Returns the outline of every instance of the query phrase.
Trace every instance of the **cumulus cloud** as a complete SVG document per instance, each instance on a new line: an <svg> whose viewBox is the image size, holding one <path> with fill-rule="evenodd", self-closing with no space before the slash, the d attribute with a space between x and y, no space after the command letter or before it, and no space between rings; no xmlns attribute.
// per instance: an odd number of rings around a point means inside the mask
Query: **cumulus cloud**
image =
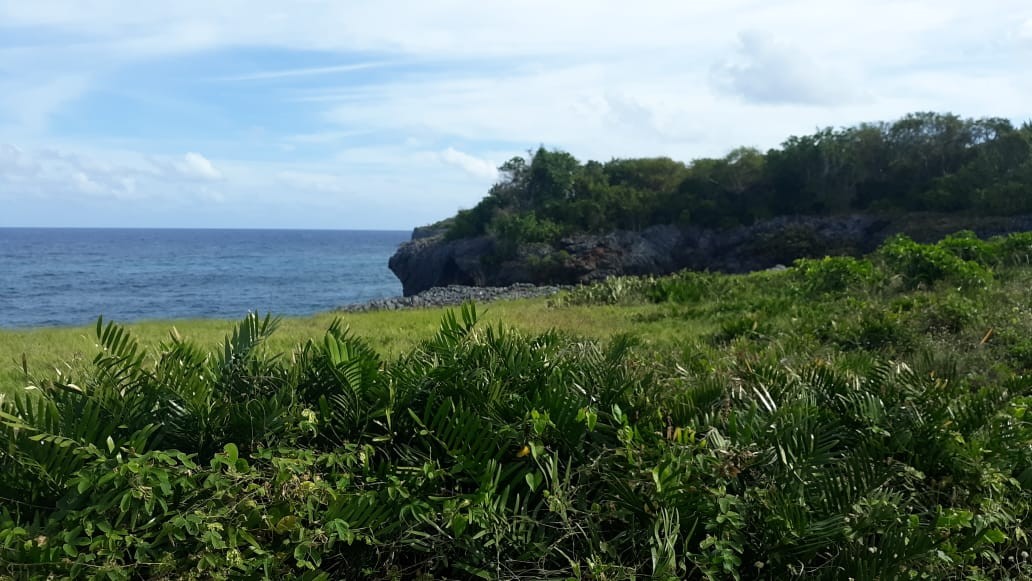
<svg viewBox="0 0 1032 581"><path fill-rule="evenodd" d="M185 177L201 180L212 181L221 179L222 175L212 162L199 153L189 152L183 156L182 162L177 166L180 173Z"/></svg>
<svg viewBox="0 0 1032 581"><path fill-rule="evenodd" d="M146 160L148 163L140 167L140 171L152 174L154 178L169 183L194 183L215 182L223 179L222 172L207 158L200 153L189 152L179 157L161 156L147 156Z"/></svg>
<svg viewBox="0 0 1032 581"><path fill-rule="evenodd" d="M0 188L10 194L32 195L47 198L80 195L127 200L158 197L182 191L184 187L202 196L209 196L204 186L191 187L200 182L211 182L221 179L223 174L208 160L198 153L189 153L180 158L160 158L130 153L123 162L112 163L108 156L98 156L54 148L33 150L0 143Z"/></svg>
<svg viewBox="0 0 1032 581"><path fill-rule="evenodd" d="M818 62L796 46L780 41L765 33L751 31L740 34L738 49L734 55L714 66L711 78L716 88L724 92L738 96L748 102L768 104L841 105L857 100L861 96L844 75Z"/></svg>
<svg viewBox="0 0 1032 581"><path fill-rule="evenodd" d="M492 162L463 152L450 147L439 153L441 161L459 168L468 173L469 175L487 180L494 180L498 177L498 172L496 164Z"/></svg>
<svg viewBox="0 0 1032 581"><path fill-rule="evenodd" d="M26 150L11 144L0 144L0 189L10 195L30 195L42 197L58 197L66 195L83 195L121 199L136 197L136 176L142 175L139 169L110 164L69 152L52 149Z"/></svg>

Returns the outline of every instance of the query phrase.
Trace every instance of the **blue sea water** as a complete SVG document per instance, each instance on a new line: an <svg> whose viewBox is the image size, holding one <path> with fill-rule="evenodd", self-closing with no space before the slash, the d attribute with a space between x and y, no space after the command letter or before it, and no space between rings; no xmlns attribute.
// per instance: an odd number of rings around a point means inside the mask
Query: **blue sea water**
<svg viewBox="0 0 1032 581"><path fill-rule="evenodd" d="M238 318L253 310L281 315L306 315L354 303L401 294L401 285L387 267L388 258L410 233L396 231L215 230L161 229L66 229L0 228L0 327L81 325L93 322L99 315L121 322L176 318Z"/></svg>

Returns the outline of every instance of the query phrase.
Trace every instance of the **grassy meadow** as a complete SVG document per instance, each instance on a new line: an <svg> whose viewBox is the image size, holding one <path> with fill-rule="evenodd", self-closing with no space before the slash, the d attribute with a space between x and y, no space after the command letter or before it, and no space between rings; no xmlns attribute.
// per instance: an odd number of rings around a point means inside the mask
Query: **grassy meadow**
<svg viewBox="0 0 1032 581"><path fill-rule="evenodd" d="M659 278L615 278L546 299L435 309L278 319L247 316L242 322L182 321L0 332L3 394L0 403L0 578L192 579L281 577L311 579L1032 579L1032 232L984 241L962 232L931 246L895 237L869 257L802 260L785 270L736 275L686 272Z"/></svg>
<svg viewBox="0 0 1032 581"><path fill-rule="evenodd" d="M658 311L656 305L583 305L554 308L546 298L480 304L481 321L487 324L505 323L529 332L542 332L552 329L562 329L573 334L604 339L620 333L639 333L650 341L673 342L693 335L708 326L702 320L691 326L662 320L647 322L648 314ZM437 331L446 308L350 313L329 312L307 317L283 317L276 334L269 338L266 347L272 352L287 353L304 341L322 336L333 321L339 319L357 336L367 341L378 353L389 359L407 352ZM94 325L79 327L70 327L0 330L0 390L23 387L40 378L53 376L57 372L68 374L90 362L99 350ZM174 330L184 338L212 348L217 347L238 322L228 320L200 319L194 320L145 321L124 325L145 347L155 349Z"/></svg>

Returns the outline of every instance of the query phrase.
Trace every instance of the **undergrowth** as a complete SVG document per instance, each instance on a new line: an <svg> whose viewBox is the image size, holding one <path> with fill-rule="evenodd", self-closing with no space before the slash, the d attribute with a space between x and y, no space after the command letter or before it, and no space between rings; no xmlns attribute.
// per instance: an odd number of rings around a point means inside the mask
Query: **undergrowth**
<svg viewBox="0 0 1032 581"><path fill-rule="evenodd" d="M801 261L787 270L741 276L689 273L654 279L618 279L555 299L559 311L571 304L656 305L641 316L676 325L706 319L710 331L657 349L647 336L626 333L603 342L559 332L528 333L500 324L484 325L472 304L445 315L436 333L398 357L385 358L340 322L286 354L266 346L279 320L250 314L213 353L174 333L154 350L145 349L121 326L97 321L99 353L74 374L40 379L0 400L0 573L15 578L285 578L836 579L1023 579L1032 575L1028 538L1032 503L1032 355L1027 234L983 242L963 234L932 247L897 238L868 258Z"/></svg>

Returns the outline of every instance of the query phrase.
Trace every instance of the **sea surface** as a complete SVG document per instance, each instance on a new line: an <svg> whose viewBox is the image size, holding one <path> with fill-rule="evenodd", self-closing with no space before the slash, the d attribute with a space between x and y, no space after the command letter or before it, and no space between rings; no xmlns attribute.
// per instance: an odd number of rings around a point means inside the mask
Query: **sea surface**
<svg viewBox="0 0 1032 581"><path fill-rule="evenodd" d="M409 232L394 231L223 230L157 229L66 229L0 228L0 328L78 325L93 323L99 315L121 322L178 318L241 318L250 310L279 315L307 315L341 306L401 294L401 285L386 264L400 243L409 238Z"/></svg>

